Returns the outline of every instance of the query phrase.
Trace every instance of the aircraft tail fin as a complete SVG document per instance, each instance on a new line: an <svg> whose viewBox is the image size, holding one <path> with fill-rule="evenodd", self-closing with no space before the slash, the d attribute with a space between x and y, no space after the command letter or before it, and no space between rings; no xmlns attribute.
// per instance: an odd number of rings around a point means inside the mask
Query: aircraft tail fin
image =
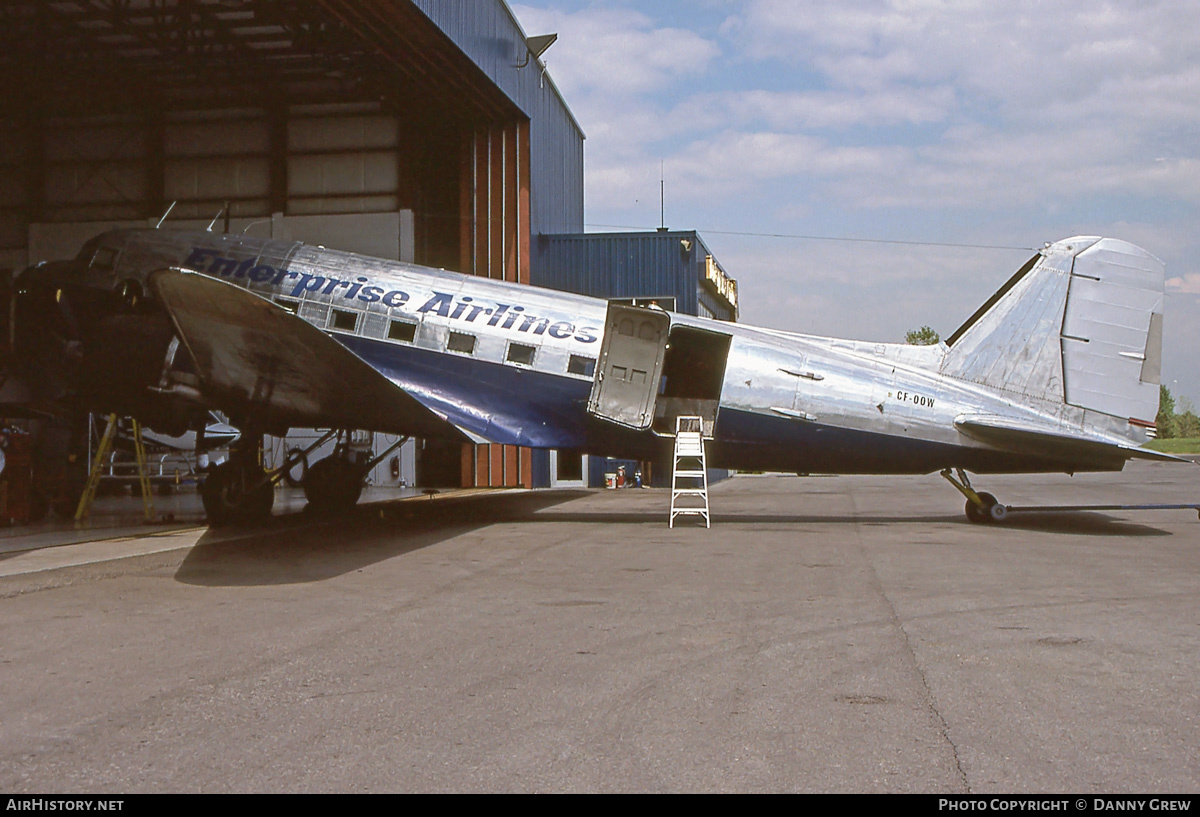
<svg viewBox="0 0 1200 817"><path fill-rule="evenodd" d="M950 338L941 371L944 375L978 383L1007 393L1016 402L1029 405L1047 401L1105 414L1144 428L1152 428L1158 410L1165 269L1161 261L1133 244L1109 238L1075 237L1049 245L1030 260Z"/></svg>

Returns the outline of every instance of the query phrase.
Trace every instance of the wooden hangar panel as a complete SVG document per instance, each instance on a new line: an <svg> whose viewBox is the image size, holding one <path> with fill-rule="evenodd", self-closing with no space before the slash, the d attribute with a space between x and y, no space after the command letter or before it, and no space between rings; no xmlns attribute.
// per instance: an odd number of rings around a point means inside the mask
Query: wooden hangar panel
<svg viewBox="0 0 1200 817"><path fill-rule="evenodd" d="M530 148L528 121L516 121L476 128L466 137L460 186L461 230L460 234L461 270L485 277L528 284L530 280ZM506 445L464 445L462 453L462 486L532 487L532 455L529 449Z"/></svg>

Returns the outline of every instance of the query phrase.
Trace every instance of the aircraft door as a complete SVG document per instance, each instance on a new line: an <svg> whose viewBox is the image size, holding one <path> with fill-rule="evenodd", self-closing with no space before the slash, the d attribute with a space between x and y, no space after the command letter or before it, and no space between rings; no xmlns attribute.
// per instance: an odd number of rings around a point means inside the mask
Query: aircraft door
<svg viewBox="0 0 1200 817"><path fill-rule="evenodd" d="M664 360L662 384L655 408L655 432L670 436L676 432L676 418L682 416L700 416L703 436L707 438L714 436L732 340L732 335L712 329L677 323L671 327L668 349Z"/></svg>
<svg viewBox="0 0 1200 817"><path fill-rule="evenodd" d="M588 404L588 412L595 416L629 428L646 429L652 425L671 321L667 312L655 309L629 306L612 303L608 308L604 338Z"/></svg>

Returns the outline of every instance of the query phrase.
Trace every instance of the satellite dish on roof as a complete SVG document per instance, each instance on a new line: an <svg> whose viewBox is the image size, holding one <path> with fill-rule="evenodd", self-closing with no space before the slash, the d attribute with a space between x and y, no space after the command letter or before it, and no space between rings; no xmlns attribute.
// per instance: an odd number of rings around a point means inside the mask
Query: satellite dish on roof
<svg viewBox="0 0 1200 817"><path fill-rule="evenodd" d="M540 58L543 53L557 40L557 33L550 33L552 34L534 36L527 39L527 44L530 51L535 58Z"/></svg>
<svg viewBox="0 0 1200 817"><path fill-rule="evenodd" d="M557 33L533 36L526 39L526 43L528 51L524 62L516 65L517 68L525 67L529 61L530 55L536 59L540 59L541 55L556 41L558 37Z"/></svg>

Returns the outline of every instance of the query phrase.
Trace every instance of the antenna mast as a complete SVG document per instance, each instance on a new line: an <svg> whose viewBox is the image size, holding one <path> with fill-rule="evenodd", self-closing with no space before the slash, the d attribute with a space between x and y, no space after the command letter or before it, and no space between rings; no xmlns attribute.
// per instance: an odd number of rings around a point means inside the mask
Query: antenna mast
<svg viewBox="0 0 1200 817"><path fill-rule="evenodd" d="M659 231L666 231L665 220L665 160L660 160L660 224Z"/></svg>
<svg viewBox="0 0 1200 817"><path fill-rule="evenodd" d="M177 203L177 199L170 204L170 205L164 213L158 222L155 226L155 229L159 229L165 221Z"/></svg>

